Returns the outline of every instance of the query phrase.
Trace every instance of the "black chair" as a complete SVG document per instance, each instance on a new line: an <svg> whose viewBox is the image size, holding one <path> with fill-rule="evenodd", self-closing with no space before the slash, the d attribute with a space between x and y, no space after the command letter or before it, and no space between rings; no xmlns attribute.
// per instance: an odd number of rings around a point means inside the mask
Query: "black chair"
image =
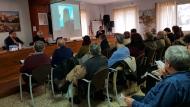
<svg viewBox="0 0 190 107"><path fill-rule="evenodd" d="M107 86L108 83L107 78L109 71L108 73L108 69L107 67L103 67L99 69L93 76L91 80L83 79L81 80L88 84L87 87L88 85L87 93L88 107L91 107L91 103L90 99L91 93L95 92L105 89L107 90L105 91L108 91L106 86ZM109 104L110 104L109 101L109 97L108 92L105 93L107 93L108 103ZM91 92L92 90L93 88L93 92Z"/></svg>

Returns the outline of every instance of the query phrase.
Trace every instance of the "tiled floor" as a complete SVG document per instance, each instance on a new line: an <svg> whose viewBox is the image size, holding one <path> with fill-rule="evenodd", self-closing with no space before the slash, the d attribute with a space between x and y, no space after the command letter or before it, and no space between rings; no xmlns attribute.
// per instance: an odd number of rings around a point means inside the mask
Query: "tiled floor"
<svg viewBox="0 0 190 107"><path fill-rule="evenodd" d="M37 93L36 90L34 94L35 107L71 107L69 100L63 97L53 98L50 91L46 91L46 93L45 94L44 89L38 89ZM23 92L23 99L22 103L20 99L20 95L19 93L3 98L0 99L0 107L31 107L31 102L29 93L25 92ZM103 101L97 102L92 101L92 107L108 107L108 103L107 101ZM81 104L76 107L87 107L87 101L85 100L83 100ZM118 107L120 106L116 101L112 101L114 102L111 102L112 107ZM139 90L137 94L142 94Z"/></svg>

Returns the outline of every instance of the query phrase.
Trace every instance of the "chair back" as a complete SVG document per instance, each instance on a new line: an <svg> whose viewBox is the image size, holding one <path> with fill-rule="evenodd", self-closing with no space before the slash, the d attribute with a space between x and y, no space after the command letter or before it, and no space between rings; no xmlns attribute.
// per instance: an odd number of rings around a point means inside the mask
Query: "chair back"
<svg viewBox="0 0 190 107"><path fill-rule="evenodd" d="M45 64L43 65L42 65L38 67L32 71L32 77L38 82L36 83L42 84L47 80L48 76L51 72L51 65L49 64Z"/></svg>
<svg viewBox="0 0 190 107"><path fill-rule="evenodd" d="M134 57L129 57L123 60L118 61L110 68L114 68L118 70L119 71L118 73L118 77L119 79L123 78L125 80L129 80L136 81L137 74L136 69L136 61Z"/></svg>
<svg viewBox="0 0 190 107"><path fill-rule="evenodd" d="M91 80L92 85L95 86L96 90L97 91L105 88L105 81L107 77L109 72L107 67L101 67L94 75Z"/></svg>

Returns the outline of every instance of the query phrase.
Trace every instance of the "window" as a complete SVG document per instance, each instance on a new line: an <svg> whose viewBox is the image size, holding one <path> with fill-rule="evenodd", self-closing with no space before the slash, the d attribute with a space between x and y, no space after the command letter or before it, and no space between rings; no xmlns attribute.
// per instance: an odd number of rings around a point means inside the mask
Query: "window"
<svg viewBox="0 0 190 107"><path fill-rule="evenodd" d="M86 11L82 10L81 11L81 22L82 32L82 36L88 35L88 30L87 17Z"/></svg>
<svg viewBox="0 0 190 107"><path fill-rule="evenodd" d="M133 28L137 28L137 21L138 23L137 18L138 18L137 13L138 13L137 10L136 6L132 6L128 7L119 9L114 9L113 12L115 24L115 33L123 33L125 31L129 31Z"/></svg>
<svg viewBox="0 0 190 107"><path fill-rule="evenodd" d="M189 15L190 11L190 3L188 4L181 4L177 5L177 25L183 28L181 29L184 31L190 31L190 13Z"/></svg>
<svg viewBox="0 0 190 107"><path fill-rule="evenodd" d="M171 28L172 26L176 25L176 5L175 1L171 0L168 1L159 3L156 4L156 10L157 30L158 31L162 30L167 27Z"/></svg>

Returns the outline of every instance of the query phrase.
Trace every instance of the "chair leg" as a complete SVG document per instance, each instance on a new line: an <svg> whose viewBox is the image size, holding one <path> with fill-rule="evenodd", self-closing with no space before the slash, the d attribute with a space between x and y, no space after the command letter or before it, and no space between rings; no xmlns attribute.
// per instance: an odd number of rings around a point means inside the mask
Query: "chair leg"
<svg viewBox="0 0 190 107"><path fill-rule="evenodd" d="M51 85L53 97L55 97L54 87L53 80L53 69L51 72L51 77L50 82L51 80Z"/></svg>
<svg viewBox="0 0 190 107"><path fill-rule="evenodd" d="M70 84L71 90L71 94L69 88L68 90L68 96L71 96L71 107L74 107L73 96L74 96L73 93L73 83Z"/></svg>
<svg viewBox="0 0 190 107"><path fill-rule="evenodd" d="M111 107L110 99L108 98L110 98L109 93L109 88L108 90L109 86L109 79L110 73L109 71L107 79L105 80L105 84L107 85L105 85L107 97L108 103L108 107Z"/></svg>
<svg viewBox="0 0 190 107"><path fill-rule="evenodd" d="M91 82L89 82L88 85L88 93L87 98L88 96L87 100L88 98L88 107L91 107L90 96L90 90Z"/></svg>
<svg viewBox="0 0 190 107"><path fill-rule="evenodd" d="M34 106L34 102L32 90L32 79L31 81L32 77L33 76L29 76L29 82L30 94L32 102L32 106Z"/></svg>
<svg viewBox="0 0 190 107"><path fill-rule="evenodd" d="M22 89L22 73L19 78L20 91L20 95L21 101L23 100Z"/></svg>
<svg viewBox="0 0 190 107"><path fill-rule="evenodd" d="M113 76L114 81L113 79L114 84L113 82L113 88L115 92L115 96L118 103L119 101L117 89L117 72L114 72L114 78Z"/></svg>

